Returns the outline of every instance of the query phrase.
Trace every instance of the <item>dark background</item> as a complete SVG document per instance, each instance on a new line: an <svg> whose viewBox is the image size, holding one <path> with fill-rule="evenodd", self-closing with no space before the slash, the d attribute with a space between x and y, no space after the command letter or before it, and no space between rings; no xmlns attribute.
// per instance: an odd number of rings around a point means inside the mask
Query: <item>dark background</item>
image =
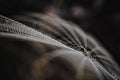
<svg viewBox="0 0 120 80"><path fill-rule="evenodd" d="M49 6L55 10L54 12L59 15L65 19L73 21L82 27L84 30L89 32L93 34L104 46L113 56L118 63L120 63L120 55L119 57L120 49L120 5L119 0L57 0L59 1L53 0L0 0L0 14L6 16L10 17L17 14L21 14L27 12L40 12L45 13L43 12L47 9L48 10L50 9ZM77 13L79 14L79 16L74 14L73 13L76 6L78 7L77 10L78 10L79 8L82 13L83 10L84 14ZM80 9L81 7L83 9ZM88 15L85 15L86 14Z"/></svg>
<svg viewBox="0 0 120 80"><path fill-rule="evenodd" d="M88 9L88 11L90 15L86 17L82 18L77 18L73 17L72 20L79 24L80 24L81 27L85 30L93 34L103 45L113 56L118 63L120 64L120 4L119 0L96 0L97 1L102 1L102 3L98 6L93 6L95 1L95 0L78 0L78 2L76 1L75 5L77 4L82 5L87 11ZM74 4L75 0L71 3Z"/></svg>

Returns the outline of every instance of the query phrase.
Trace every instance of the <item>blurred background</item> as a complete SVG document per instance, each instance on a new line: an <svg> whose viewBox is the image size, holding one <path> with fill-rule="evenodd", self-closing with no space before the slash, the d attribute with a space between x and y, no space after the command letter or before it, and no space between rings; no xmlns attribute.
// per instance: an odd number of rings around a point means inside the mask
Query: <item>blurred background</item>
<svg viewBox="0 0 120 80"><path fill-rule="evenodd" d="M118 63L120 63L120 55L119 57L120 51L120 8L119 10L120 6L119 0L0 0L0 15L5 15L3 16L11 17L15 15L22 14L28 12L38 12L46 14L48 14L48 15L52 13L56 14L67 20L69 20L74 22L77 24L87 32L88 32L94 35L103 45L113 56Z"/></svg>

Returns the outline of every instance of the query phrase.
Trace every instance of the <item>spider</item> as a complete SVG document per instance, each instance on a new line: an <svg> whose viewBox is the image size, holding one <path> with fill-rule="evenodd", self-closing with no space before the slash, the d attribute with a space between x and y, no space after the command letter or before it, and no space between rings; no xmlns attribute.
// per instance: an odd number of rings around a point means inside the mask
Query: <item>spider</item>
<svg viewBox="0 0 120 80"><path fill-rule="evenodd" d="M92 56L92 52L91 51L86 49L84 46L80 46L81 48L81 50L82 48L84 53L85 51L85 55L91 58Z"/></svg>

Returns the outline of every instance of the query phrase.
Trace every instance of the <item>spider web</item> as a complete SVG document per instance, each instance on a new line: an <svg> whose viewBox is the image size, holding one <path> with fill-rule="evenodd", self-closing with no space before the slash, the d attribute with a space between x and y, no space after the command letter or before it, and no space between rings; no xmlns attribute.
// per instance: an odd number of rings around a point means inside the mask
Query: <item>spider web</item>
<svg viewBox="0 0 120 80"><path fill-rule="evenodd" d="M13 17L22 23L19 23L15 21L2 16L0 16L0 36L5 37L11 38L15 38L21 40L31 40L47 44L53 45L64 48L65 49L62 49L54 51L50 54L52 57L53 58L59 56L66 59L67 60L73 64L76 70L76 79L78 79L87 80L86 75L92 78L93 77L94 77L100 80L106 79L111 80L119 80L119 73L120 71L118 66L112 58L110 54L91 36L83 31L80 27L73 23L68 21L67 22L57 16L50 17L42 14L33 13L31 14L26 14L22 16L19 16ZM85 49L87 51L91 51L92 54L90 54L91 56L86 55ZM89 72L91 72L96 75L91 75L91 73Z"/></svg>

